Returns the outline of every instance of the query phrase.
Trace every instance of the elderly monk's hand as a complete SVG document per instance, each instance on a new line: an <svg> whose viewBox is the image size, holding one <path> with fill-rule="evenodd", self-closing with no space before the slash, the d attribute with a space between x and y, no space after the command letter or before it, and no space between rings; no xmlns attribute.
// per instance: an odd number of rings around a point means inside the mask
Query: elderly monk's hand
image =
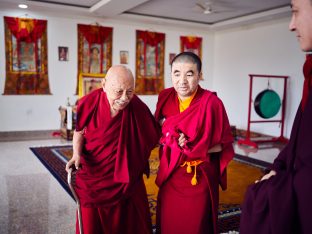
<svg viewBox="0 0 312 234"><path fill-rule="evenodd" d="M83 137L84 130L80 131L76 131L75 129L73 136L73 156L66 165L66 171L68 172L70 167L73 165L77 170L79 169L80 161L80 157L82 150L84 139L84 135Z"/></svg>
<svg viewBox="0 0 312 234"><path fill-rule="evenodd" d="M271 177L276 175L276 171L272 170L270 172L262 177L260 181L266 180L270 178ZM260 180L256 180L255 183L258 183L259 181Z"/></svg>
<svg viewBox="0 0 312 234"><path fill-rule="evenodd" d="M80 161L80 157L81 156L77 155L75 156L74 156L68 161L66 165L65 169L68 173L70 167L73 165L74 165L77 171L79 169Z"/></svg>

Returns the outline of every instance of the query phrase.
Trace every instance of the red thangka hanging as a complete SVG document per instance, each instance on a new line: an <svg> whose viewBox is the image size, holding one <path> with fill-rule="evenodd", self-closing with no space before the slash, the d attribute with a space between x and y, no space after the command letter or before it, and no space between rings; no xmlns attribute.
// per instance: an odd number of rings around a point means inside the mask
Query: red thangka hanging
<svg viewBox="0 0 312 234"><path fill-rule="evenodd" d="M136 33L136 93L142 95L152 95L157 94L164 89L164 62L165 40L165 33L160 33L145 31L141 31L137 30Z"/></svg>
<svg viewBox="0 0 312 234"><path fill-rule="evenodd" d="M181 52L188 51L192 52L199 56L201 59L202 57L202 39L201 37L185 36L181 36L180 39Z"/></svg>
<svg viewBox="0 0 312 234"><path fill-rule="evenodd" d="M4 16L5 36L6 66L6 75L4 95L33 95L50 94L48 77L47 46L47 20L42 20L25 18L5 17Z"/></svg>
<svg viewBox="0 0 312 234"><path fill-rule="evenodd" d="M83 87L79 87L84 84L84 79L100 79L104 77L108 70L112 65L112 36L113 28L109 27L105 27L97 25L86 25L78 24L78 84L77 88L78 94Z"/></svg>

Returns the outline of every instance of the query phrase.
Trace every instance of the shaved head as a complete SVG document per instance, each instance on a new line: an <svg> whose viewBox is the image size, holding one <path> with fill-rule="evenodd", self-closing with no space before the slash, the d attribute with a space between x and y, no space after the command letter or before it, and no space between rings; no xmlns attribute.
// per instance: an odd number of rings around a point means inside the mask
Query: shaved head
<svg viewBox="0 0 312 234"><path fill-rule="evenodd" d="M114 80L118 80L120 82L132 82L134 87L134 78L132 73L131 70L126 67L122 65L113 65L108 71L104 80L105 82L109 82Z"/></svg>
<svg viewBox="0 0 312 234"><path fill-rule="evenodd" d="M126 67L122 65L115 65L110 68L107 73L105 78L103 79L102 84L104 92L106 92L107 98L109 102L111 110L111 113L115 114L119 111L123 109L128 105L132 98L134 94L134 78L131 70Z"/></svg>
<svg viewBox="0 0 312 234"><path fill-rule="evenodd" d="M186 52L182 52L174 57L171 63L171 65L172 67L174 63L191 63L196 64L197 69L200 74L201 71L202 63L200 58L194 53L193 52L185 51Z"/></svg>

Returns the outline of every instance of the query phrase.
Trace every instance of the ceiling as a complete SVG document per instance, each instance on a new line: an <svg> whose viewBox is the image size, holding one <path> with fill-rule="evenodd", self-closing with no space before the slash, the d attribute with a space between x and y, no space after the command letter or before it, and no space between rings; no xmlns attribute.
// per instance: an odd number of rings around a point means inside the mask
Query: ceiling
<svg viewBox="0 0 312 234"><path fill-rule="evenodd" d="M118 19L136 20L140 20L159 23L170 22L174 24L192 25L196 24L215 29L259 22L286 17L290 16L290 0L0 0L0 9L16 9L18 3L25 3L30 7L26 10L45 12L62 13L95 17Z"/></svg>

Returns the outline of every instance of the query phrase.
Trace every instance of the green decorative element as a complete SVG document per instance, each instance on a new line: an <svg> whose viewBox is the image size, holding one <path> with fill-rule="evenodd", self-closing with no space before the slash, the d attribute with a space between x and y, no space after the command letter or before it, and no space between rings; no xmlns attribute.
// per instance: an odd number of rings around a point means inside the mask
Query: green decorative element
<svg viewBox="0 0 312 234"><path fill-rule="evenodd" d="M281 107L281 100L279 96L275 91L267 89L259 93L256 98L254 103L254 107L257 114L261 117L266 119L274 117L279 111Z"/></svg>

